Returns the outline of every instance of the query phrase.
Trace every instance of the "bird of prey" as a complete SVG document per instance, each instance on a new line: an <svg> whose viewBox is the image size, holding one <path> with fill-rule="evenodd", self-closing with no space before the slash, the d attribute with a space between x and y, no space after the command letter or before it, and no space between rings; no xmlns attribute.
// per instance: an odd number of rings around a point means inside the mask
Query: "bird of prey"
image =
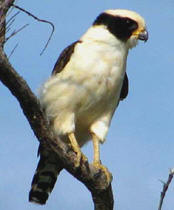
<svg viewBox="0 0 174 210"><path fill-rule="evenodd" d="M132 11L120 9L107 10L100 14L95 20L92 25L80 39L69 46L61 53L54 67L51 77L45 82L41 88L39 98L42 107L47 117L51 127L55 135L60 137L64 141L71 144L72 148L77 154L76 166L78 167L81 159L83 155L80 149L83 145L91 139L93 143L94 153L93 163L96 168L105 169L100 160L100 152L99 145L105 141L111 121L113 115L120 101L124 99L128 93L128 78L126 72L126 62L129 50L137 45L138 40L148 41L148 36L145 21L140 15ZM53 154L46 155L42 154L32 182L32 188L29 195L29 200L39 204L45 204L49 194L52 190L62 166L59 166Z"/></svg>

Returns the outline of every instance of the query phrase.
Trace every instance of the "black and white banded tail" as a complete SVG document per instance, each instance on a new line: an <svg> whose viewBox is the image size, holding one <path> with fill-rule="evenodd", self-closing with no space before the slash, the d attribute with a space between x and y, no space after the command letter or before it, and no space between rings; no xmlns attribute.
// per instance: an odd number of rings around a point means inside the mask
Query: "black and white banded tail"
<svg viewBox="0 0 174 210"><path fill-rule="evenodd" d="M57 159L54 154L48 153L50 154L44 155L40 154L40 159L34 176L32 181L31 188L29 195L29 201L32 202L43 205L44 204L45 204L48 198L54 187L58 175L62 169L62 167L60 163Z"/></svg>

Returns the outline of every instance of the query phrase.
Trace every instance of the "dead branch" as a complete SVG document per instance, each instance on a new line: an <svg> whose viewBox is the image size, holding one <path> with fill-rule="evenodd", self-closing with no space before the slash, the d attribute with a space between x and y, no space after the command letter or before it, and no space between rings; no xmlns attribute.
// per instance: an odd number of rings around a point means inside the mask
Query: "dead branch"
<svg viewBox="0 0 174 210"><path fill-rule="evenodd" d="M20 28L19 29L12 32L10 36L5 39L5 42L7 42L10 38L14 36L28 26L30 24L26 24Z"/></svg>
<svg viewBox="0 0 174 210"><path fill-rule="evenodd" d="M12 16L7 20L9 21L6 21L6 34L8 31L8 29L9 31L11 26L14 22L16 17L20 12L19 11L17 12Z"/></svg>
<svg viewBox="0 0 174 210"><path fill-rule="evenodd" d="M45 46L41 52L40 55L42 55L46 49L52 37L55 30L54 24L52 22L42 19L39 18L34 15L26 10L14 4L13 3L13 7L17 8L18 9L23 12L32 17L36 20L40 22L47 23L51 25L52 29L52 30L47 42L46 42Z"/></svg>
<svg viewBox="0 0 174 210"><path fill-rule="evenodd" d="M3 45L1 45L0 52L0 80L11 92L15 96L19 103L23 112L27 119L35 135L39 141L41 145L44 150L50 152L54 152L64 168L76 178L84 184L89 190L91 192L95 208L95 210L113 210L113 197L111 183L108 187L107 179L104 172L98 170L91 165L85 160L81 159L80 167L75 166L76 155L69 146L63 142L58 138L56 138L49 127L48 123L44 114L41 109L39 102L36 97L31 90L26 82L15 70L11 65L8 60L3 50ZM4 0L0 0L1 3L7 2L11 2L10 4L6 4L6 10L3 9L3 7L0 7L0 14L7 11L10 7L13 1ZM4 23L1 27L5 27ZM3 15L0 16L2 19ZM3 36L5 34L0 34Z"/></svg>
<svg viewBox="0 0 174 210"><path fill-rule="evenodd" d="M174 169L171 169L169 173L168 179L167 182L163 182L163 189L161 193L159 205L158 210L161 210L162 208L163 203L166 193L173 178L174 174Z"/></svg>
<svg viewBox="0 0 174 210"><path fill-rule="evenodd" d="M18 46L18 42L14 47L10 53L8 57L8 61L9 60L15 51Z"/></svg>
<svg viewBox="0 0 174 210"><path fill-rule="evenodd" d="M6 19L6 15L8 10L12 4L13 4L14 0L0 0L0 41L1 47L3 47L5 42L6 25L5 21Z"/></svg>

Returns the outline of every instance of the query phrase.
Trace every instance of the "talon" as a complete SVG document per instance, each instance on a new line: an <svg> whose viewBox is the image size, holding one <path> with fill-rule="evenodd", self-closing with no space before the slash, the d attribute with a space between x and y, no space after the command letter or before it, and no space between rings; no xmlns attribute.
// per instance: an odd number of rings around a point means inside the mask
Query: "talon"
<svg viewBox="0 0 174 210"><path fill-rule="evenodd" d="M107 179L107 183L108 185L110 184L112 180L112 176L111 174L106 167L101 164L100 157L100 152L99 143L100 141L98 137L93 133L92 134L91 132L92 136L94 151L94 157L93 166L99 170L102 170L105 174Z"/></svg>
<svg viewBox="0 0 174 210"><path fill-rule="evenodd" d="M82 153L80 154L82 154L82 158L83 162L88 162L88 158Z"/></svg>
<svg viewBox="0 0 174 210"><path fill-rule="evenodd" d="M110 184L112 180L112 176L108 169L103 165L99 162L95 162L94 161L93 166L99 170L102 170L105 174L107 180L108 186Z"/></svg>

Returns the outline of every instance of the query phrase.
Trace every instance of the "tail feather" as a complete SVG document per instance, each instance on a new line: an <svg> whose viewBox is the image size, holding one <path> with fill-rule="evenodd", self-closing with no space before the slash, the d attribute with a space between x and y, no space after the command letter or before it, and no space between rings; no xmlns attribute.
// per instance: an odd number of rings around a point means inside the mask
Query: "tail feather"
<svg viewBox="0 0 174 210"><path fill-rule="evenodd" d="M44 204L45 204L49 196L49 195L52 191L56 182L58 176L60 172L63 168L60 162L56 157L54 154L49 153L45 157L42 153L34 176L32 181L31 188L29 195L29 201L32 202L43 205Z"/></svg>

